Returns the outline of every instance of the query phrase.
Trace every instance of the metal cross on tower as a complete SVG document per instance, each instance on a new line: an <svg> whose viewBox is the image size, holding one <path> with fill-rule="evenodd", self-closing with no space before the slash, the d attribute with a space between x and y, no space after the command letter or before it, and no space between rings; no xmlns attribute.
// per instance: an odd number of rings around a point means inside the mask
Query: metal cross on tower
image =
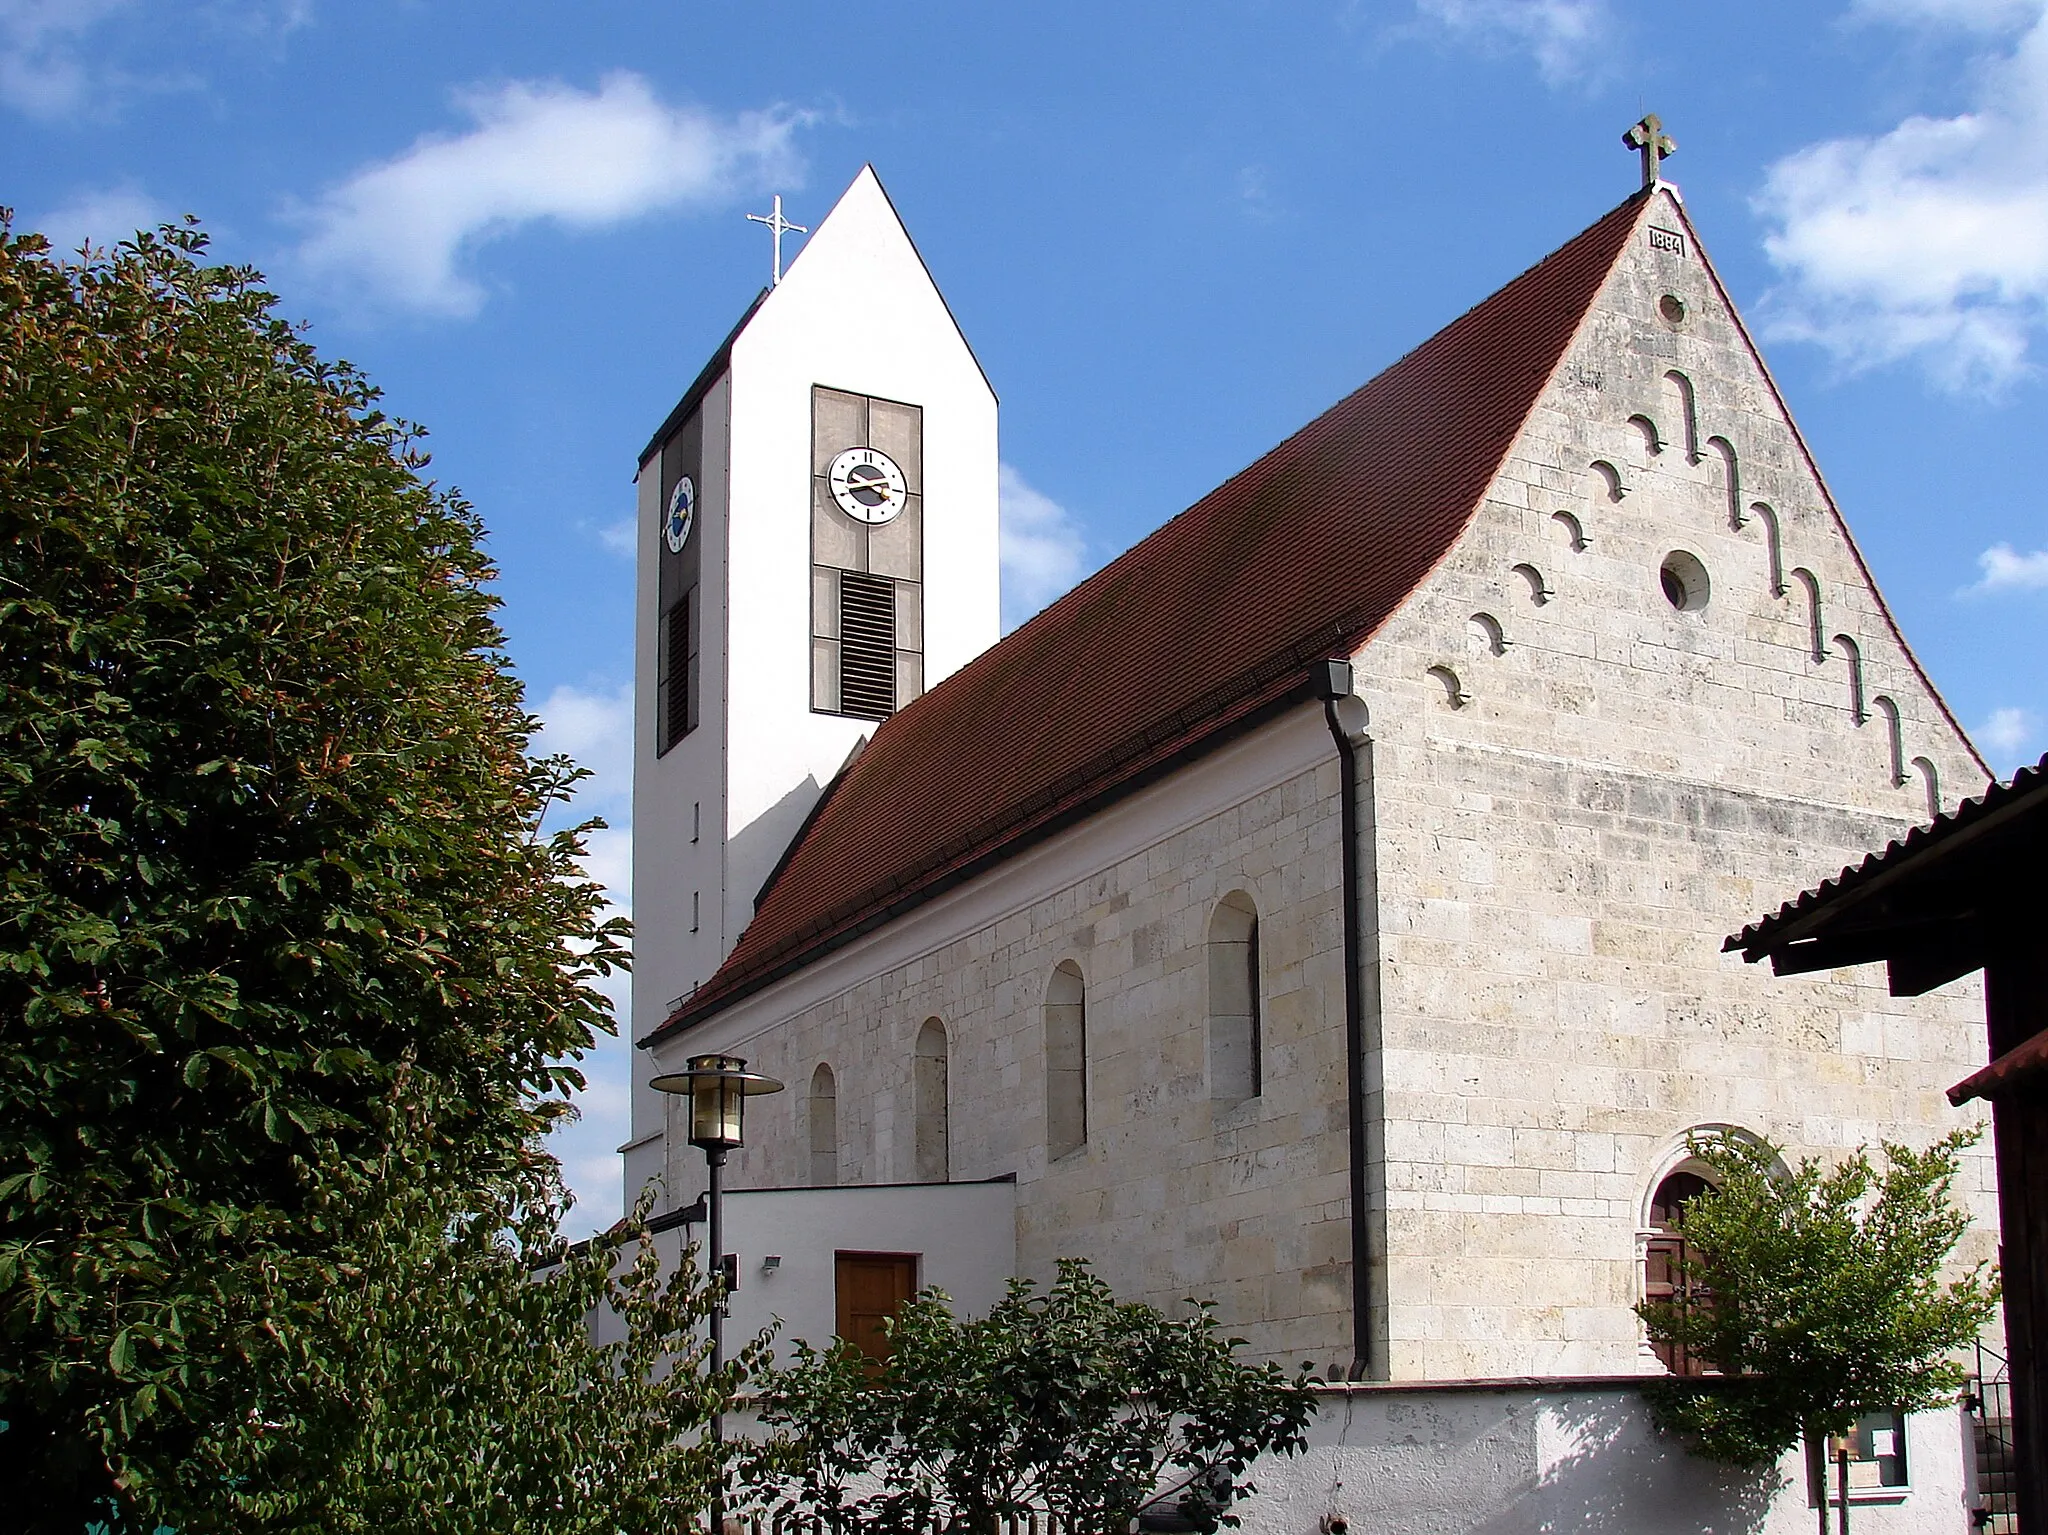
<svg viewBox="0 0 2048 1535"><path fill-rule="evenodd" d="M1661 161L1676 152L1676 142L1665 134L1658 116L1654 113L1646 115L1621 137L1625 146L1641 152L1643 187L1653 187L1661 183Z"/></svg>
<svg viewBox="0 0 2048 1535"><path fill-rule="evenodd" d="M779 285L783 270L782 239L785 232L808 233L807 227L794 225L784 218L781 197L777 193L773 199L773 206L771 215L746 215L749 221L762 223L773 232L772 281Z"/></svg>

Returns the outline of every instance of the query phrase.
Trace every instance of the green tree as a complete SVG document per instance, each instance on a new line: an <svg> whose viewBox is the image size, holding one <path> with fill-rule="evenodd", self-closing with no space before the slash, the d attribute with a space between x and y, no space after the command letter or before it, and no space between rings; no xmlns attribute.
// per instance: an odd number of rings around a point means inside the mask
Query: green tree
<svg viewBox="0 0 2048 1535"><path fill-rule="evenodd" d="M395 1116L409 1117L407 1166L445 1167L482 1194L455 1244L506 1229L537 1139L579 1078L568 1061L611 1023L595 981L624 960L624 928L578 871L579 829L543 834L542 821L577 776L565 762L527 757L532 722L505 657L479 519L460 498L427 482L415 431L383 414L359 372L318 357L246 269L205 265L198 231L168 228L81 261L53 260L39 236L15 236L0 214L0 1422L0 1477L18 1521L74 1535L86 1513L127 1520L233 1424L256 1422L351 1254L333 1191L405 1176L389 1158Z"/></svg>
<svg viewBox="0 0 2048 1535"><path fill-rule="evenodd" d="M1864 1413L1922 1410L1953 1399L1966 1374L1952 1356L1976 1337L1994 1312L1998 1285L1983 1263L1959 1275L1949 1273L1950 1258L1970 1219L1951 1197L1960 1154L1977 1136L1963 1129L1919 1152L1885 1142L1881 1170L1863 1149L1830 1169L1809 1157L1787 1172L1777 1146L1724 1133L1697 1138L1691 1152L1710 1168L1713 1187L1685 1205L1682 1289L1702 1297L1692 1303L1648 1302L1637 1307L1652 1336L1712 1363L1724 1379L1675 1378L1654 1384L1648 1396L1658 1421L1706 1457L1750 1468L1765 1468L1803 1440L1844 1432Z"/></svg>
<svg viewBox="0 0 2048 1535"><path fill-rule="evenodd" d="M369 1169L334 1167L311 1201L342 1230L337 1283L319 1286L290 1337L292 1368L270 1375L253 1416L203 1437L174 1494L148 1511L174 1525L372 1535L612 1535L621 1530L685 1530L701 1516L720 1452L699 1432L766 1352L758 1339L712 1376L704 1327L714 1296L688 1253L665 1280L641 1210L598 1239L568 1247L558 1238L563 1202L553 1161L536 1155L517 1176L477 1190L446 1171L420 1176L412 1160L428 1128L418 1113L399 1115L382 1159ZM592 1343L591 1318L605 1312L607 1341Z"/></svg>
<svg viewBox="0 0 2048 1535"><path fill-rule="evenodd" d="M992 1535L1004 1519L1050 1512L1069 1532L1120 1532L1164 1484L1183 1510L1205 1530L1238 1523L1230 1505L1256 1490L1245 1475L1261 1453L1299 1453L1315 1407L1306 1372L1291 1381L1276 1365L1252 1366L1232 1357L1241 1340L1222 1337L1207 1304L1176 1320L1142 1304L1120 1303L1083 1261L1066 1258L1048 1291L1013 1279L1007 1296L980 1319L957 1319L945 1294L928 1289L905 1305L890 1325L891 1356L879 1368L843 1342L824 1350L799 1343L794 1366L766 1376L760 1386L762 1417L772 1436L751 1467L757 1495L779 1514L822 1518L829 1529L908 1535L953 1530Z"/></svg>

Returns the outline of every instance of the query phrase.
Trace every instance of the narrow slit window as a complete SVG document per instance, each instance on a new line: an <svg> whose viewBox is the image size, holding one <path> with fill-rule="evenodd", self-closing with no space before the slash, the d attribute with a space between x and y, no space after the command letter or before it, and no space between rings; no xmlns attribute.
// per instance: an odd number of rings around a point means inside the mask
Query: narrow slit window
<svg viewBox="0 0 2048 1535"><path fill-rule="evenodd" d="M916 1178L925 1182L945 1182L950 1176L947 1036L942 1021L933 1016L923 1023L916 1041L913 1071L913 1093L915 1120L914 1153Z"/></svg>
<svg viewBox="0 0 2048 1535"><path fill-rule="evenodd" d="M1236 1104L1262 1093L1262 1061L1259 930L1256 908L1247 894L1240 891L1225 897L1212 915L1208 944L1209 992L1209 1066L1211 1098Z"/></svg>
<svg viewBox="0 0 2048 1535"><path fill-rule="evenodd" d="M811 1182L815 1186L830 1186L839 1183L839 1142L835 1076L828 1064L820 1063L813 1073L808 1104Z"/></svg>
<svg viewBox="0 0 2048 1535"><path fill-rule="evenodd" d="M1048 988L1045 1005L1046 1077L1046 1156L1053 1161L1085 1147L1088 1137L1087 1094L1087 1035L1084 979L1077 964L1069 959L1056 966Z"/></svg>

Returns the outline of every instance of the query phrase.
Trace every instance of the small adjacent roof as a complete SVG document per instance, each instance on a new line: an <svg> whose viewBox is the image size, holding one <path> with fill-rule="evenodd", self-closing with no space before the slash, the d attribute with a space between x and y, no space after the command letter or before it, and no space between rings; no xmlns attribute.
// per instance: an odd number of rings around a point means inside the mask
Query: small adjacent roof
<svg viewBox="0 0 2048 1535"><path fill-rule="evenodd" d="M1921 827L1724 940L1724 951L1739 951L1752 963L1769 956L1776 974L1796 974L1882 960L1888 961L1893 995L1917 995L1981 967L1991 946L2008 940L2016 925L2038 923L2048 854L2048 756Z"/></svg>
<svg viewBox="0 0 2048 1535"><path fill-rule="evenodd" d="M1624 247L1650 191L1632 197L883 724L826 791L722 968L641 1044L668 1036L1003 859L1314 692L1309 670L1325 658L1350 656L1412 595L1460 537Z"/></svg>
<svg viewBox="0 0 2048 1535"><path fill-rule="evenodd" d="M1947 1095L1952 1104L1958 1107L1973 1098L1993 1099L2029 1087L2048 1086L2048 1030L2043 1030L1998 1058L1990 1065L1948 1090Z"/></svg>

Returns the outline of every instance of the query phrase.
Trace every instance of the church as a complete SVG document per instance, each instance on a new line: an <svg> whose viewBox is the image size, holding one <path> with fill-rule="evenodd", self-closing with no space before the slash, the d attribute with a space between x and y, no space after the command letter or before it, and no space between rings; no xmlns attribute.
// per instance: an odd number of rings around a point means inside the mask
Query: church
<svg viewBox="0 0 2048 1535"><path fill-rule="evenodd" d="M786 1085L754 1101L726 1178L735 1328L856 1337L911 1288L936 1283L970 1309L1079 1255L1130 1300L1210 1299L1253 1356L1314 1363L1328 1381L1312 1454L1272 1468L1245 1520L1252 1530L1811 1530L1816 1487L1794 1455L1775 1490L1728 1478L1654 1435L1635 1386L1666 1369L1631 1308L1671 1280L1689 1132L1724 1127L1823 1155L1888 1138L1920 1145L1973 1118L1943 1094L1985 1060L1977 981L1897 999L1869 966L1776 981L1721 950L1727 934L1986 783L1989 771L1913 654L1661 162L1670 141L1646 118L1639 190L1012 633L998 635L998 399L871 167L861 172L788 267L758 296L650 440L639 462L634 815L634 1131L625 1151L628 1201L653 1179L669 1241L698 1237L705 1163L654 1076L719 1051ZM1969 1529L1970 1426L1960 1410L1868 1424L1858 1437L1859 1531ZM1997 1250L1989 1153L1970 1158L1971 1259Z"/></svg>

